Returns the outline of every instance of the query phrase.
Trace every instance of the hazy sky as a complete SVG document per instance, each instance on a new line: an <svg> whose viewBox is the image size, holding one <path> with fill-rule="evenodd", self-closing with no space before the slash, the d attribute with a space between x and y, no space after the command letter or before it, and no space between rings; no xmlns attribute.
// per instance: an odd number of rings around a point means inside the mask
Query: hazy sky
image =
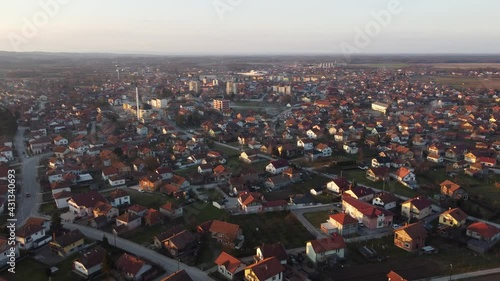
<svg viewBox="0 0 500 281"><path fill-rule="evenodd" d="M0 11L0 50L13 51L112 52L123 53L188 54L239 54L342 53L346 46L355 47L354 51L361 53L500 53L500 25L498 21L499 0L301 0L129 0L33 0L11 1L3 0ZM372 13L386 10L390 1L398 1L403 9L400 13L392 14L390 22L387 26L373 32L368 42L356 43L355 36L367 26L374 26L375 19ZM48 16L39 3L57 3L56 11Z"/></svg>

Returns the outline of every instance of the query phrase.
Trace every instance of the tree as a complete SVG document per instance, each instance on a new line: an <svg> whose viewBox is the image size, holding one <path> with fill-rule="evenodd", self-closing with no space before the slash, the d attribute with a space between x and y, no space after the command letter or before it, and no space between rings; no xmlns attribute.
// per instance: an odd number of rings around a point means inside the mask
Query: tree
<svg viewBox="0 0 500 281"><path fill-rule="evenodd" d="M50 227L52 232L54 233L58 233L62 228L62 223L61 216L59 212L57 212L53 214L51 218L51 225Z"/></svg>
<svg viewBox="0 0 500 281"><path fill-rule="evenodd" d="M102 271L109 277L113 268L113 262L111 257L107 252L103 259L102 264Z"/></svg>
<svg viewBox="0 0 500 281"><path fill-rule="evenodd" d="M109 249L110 247L110 245L108 239L104 234L102 240L102 245L105 249Z"/></svg>
<svg viewBox="0 0 500 281"><path fill-rule="evenodd" d="M113 151L113 153L119 157L121 157L123 155L123 151L121 147L115 147Z"/></svg>

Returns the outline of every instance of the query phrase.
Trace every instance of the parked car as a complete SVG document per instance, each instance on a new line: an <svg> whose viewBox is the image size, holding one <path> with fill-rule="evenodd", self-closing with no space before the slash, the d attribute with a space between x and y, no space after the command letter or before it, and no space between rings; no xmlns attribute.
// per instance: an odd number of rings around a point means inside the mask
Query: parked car
<svg viewBox="0 0 500 281"><path fill-rule="evenodd" d="M392 227L393 229L397 229L401 227L401 225L397 224L393 224Z"/></svg>

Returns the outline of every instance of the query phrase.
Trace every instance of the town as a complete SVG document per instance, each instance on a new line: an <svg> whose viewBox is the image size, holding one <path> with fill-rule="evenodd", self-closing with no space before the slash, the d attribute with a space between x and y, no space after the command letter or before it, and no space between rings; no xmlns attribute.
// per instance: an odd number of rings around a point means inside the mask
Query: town
<svg viewBox="0 0 500 281"><path fill-rule="evenodd" d="M183 280L273 280L286 281L331 280L456 280L500 273L500 67L496 64L476 64L384 62L350 63L329 58L147 57L80 57L75 60L46 56L36 72L31 65L35 60L27 56L0 77L0 199L1 223L0 250L0 280ZM10 251L7 202L9 171L16 170L16 275L7 272Z"/></svg>

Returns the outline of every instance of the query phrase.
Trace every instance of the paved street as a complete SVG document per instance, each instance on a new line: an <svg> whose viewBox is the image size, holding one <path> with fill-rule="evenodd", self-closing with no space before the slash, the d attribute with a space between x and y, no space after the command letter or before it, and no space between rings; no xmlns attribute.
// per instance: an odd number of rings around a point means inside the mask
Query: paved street
<svg viewBox="0 0 500 281"><path fill-rule="evenodd" d="M137 256L143 257L160 266L167 271L168 275L180 269L184 269L194 281L199 281L212 280L206 273L194 267L190 267L176 261L158 253L157 252L125 239L116 236L116 247L129 252ZM97 240L102 241L103 236L107 237L110 244L115 245L115 239L113 235L109 233L106 233L97 229L70 223L63 223L63 227L70 229L78 229L87 237Z"/></svg>
<svg viewBox="0 0 500 281"><path fill-rule="evenodd" d="M19 158L21 162L21 174L17 181L21 181L21 191L17 196L17 205L16 214L17 222L16 227L18 228L22 226L28 217L37 215L40 206L39 202L41 202L41 194L39 194L39 183L37 180L38 173L37 168L41 159L50 154L42 154L27 158L23 155L25 148L23 138L23 134L26 129L21 127L18 130L14 140L16 148L18 151ZM31 197L26 197L25 193L30 193Z"/></svg>

